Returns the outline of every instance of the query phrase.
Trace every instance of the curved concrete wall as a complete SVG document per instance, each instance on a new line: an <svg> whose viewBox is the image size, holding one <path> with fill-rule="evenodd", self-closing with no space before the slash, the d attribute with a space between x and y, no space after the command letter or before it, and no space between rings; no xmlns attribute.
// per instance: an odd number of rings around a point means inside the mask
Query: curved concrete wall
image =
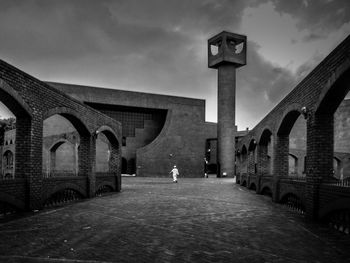
<svg viewBox="0 0 350 263"><path fill-rule="evenodd" d="M56 83L48 83L75 98L93 107L96 105L104 105L110 107L109 111L114 108L111 106L127 107L131 110L135 109L140 110L166 110L167 114L163 128L155 139L148 144L137 148L136 153L136 172L137 176L145 176L170 177L169 172L174 164L178 166L180 173L180 177L204 177L204 163L206 139L211 138L216 138L216 123L205 123L205 100L170 96L117 90Z"/></svg>

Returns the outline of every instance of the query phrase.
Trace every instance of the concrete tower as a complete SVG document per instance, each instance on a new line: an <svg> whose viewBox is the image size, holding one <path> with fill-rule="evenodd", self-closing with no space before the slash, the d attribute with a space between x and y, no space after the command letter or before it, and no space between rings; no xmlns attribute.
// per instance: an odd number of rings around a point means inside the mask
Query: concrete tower
<svg viewBox="0 0 350 263"><path fill-rule="evenodd" d="M218 151L218 177L233 177L235 174L235 136L237 129L235 122L235 100L236 78L236 68L240 67L246 64L246 36L224 31L208 40L208 67L218 69L218 125L217 123Z"/></svg>

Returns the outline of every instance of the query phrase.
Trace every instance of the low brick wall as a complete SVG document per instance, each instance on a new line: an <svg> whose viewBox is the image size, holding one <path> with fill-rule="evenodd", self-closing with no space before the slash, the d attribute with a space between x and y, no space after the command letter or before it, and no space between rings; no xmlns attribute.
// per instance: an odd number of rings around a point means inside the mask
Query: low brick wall
<svg viewBox="0 0 350 263"><path fill-rule="evenodd" d="M4 202L14 206L20 209L25 209L26 184L26 180L21 178L21 179L0 180L0 198L1 202Z"/></svg>

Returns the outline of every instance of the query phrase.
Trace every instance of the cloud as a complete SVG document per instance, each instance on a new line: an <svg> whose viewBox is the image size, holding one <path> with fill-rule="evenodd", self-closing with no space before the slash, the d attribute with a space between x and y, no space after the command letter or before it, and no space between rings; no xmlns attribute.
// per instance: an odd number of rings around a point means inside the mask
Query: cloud
<svg viewBox="0 0 350 263"><path fill-rule="evenodd" d="M132 0L62 0L58 1L36 0L1 0L0 19L0 57L40 79L47 80L113 88L192 97L206 99L208 120L216 121L216 71L207 68L207 39L223 30L247 34L250 40L248 50L248 65L238 70L237 81L237 118L240 126L251 126L259 120L286 94L294 87L297 80L306 74L319 59L312 54L316 44L324 41L323 36L329 38L327 33L348 20L342 13L347 7L337 9L341 4L329 3L321 4L311 1L273 1L273 6L270 1L248 0L200 0L196 1L180 0L173 1L155 0L142 1ZM253 38L254 34L266 37L274 42L269 46L272 56L268 53L264 42ZM280 12L284 21L272 19L271 10ZM306 46L310 41L314 46L302 52L298 45L302 42ZM264 11L259 13L252 12L254 17L245 16L247 9ZM294 50L285 51L292 42L290 34L294 36ZM298 58L308 60L303 63L292 62ZM325 6L331 8L326 12L320 9ZM250 21L249 28L241 25ZM287 61L277 65L276 61ZM253 31L242 32L247 28ZM309 8L316 8L319 13ZM301 38L299 31L304 31ZM254 102L259 97L260 103ZM287 31L284 25L289 25ZM333 1L341 3L345 1Z"/></svg>
<svg viewBox="0 0 350 263"><path fill-rule="evenodd" d="M321 39L325 39L327 37L324 35L311 33L303 37L303 41L306 42L310 42Z"/></svg>
<svg viewBox="0 0 350 263"><path fill-rule="evenodd" d="M304 78L320 63L324 57L323 55L318 52L316 52L312 58L300 66L296 72L296 78L300 81Z"/></svg>
<svg viewBox="0 0 350 263"><path fill-rule="evenodd" d="M275 7L276 11L289 14L298 19L297 25L300 30L307 29L312 32L316 35L326 35L334 30L338 29L340 27L344 24L350 22L350 5L348 0L297 0L291 1L273 0Z"/></svg>
<svg viewBox="0 0 350 263"><path fill-rule="evenodd" d="M237 118L242 127L238 128L251 127L259 122L280 100L294 88L297 82L297 77L288 69L279 67L270 62L260 55L259 51L260 47L256 42L248 41L247 65L239 69L237 76Z"/></svg>
<svg viewBox="0 0 350 263"><path fill-rule="evenodd" d="M2 38L0 49L0 55L32 74L42 79L67 82L72 80L84 84L162 93L175 94L184 91L185 96L198 96L203 89L207 91L209 82L206 55L206 39L224 29L235 31L239 26L241 15L248 1L209 0L203 1L161 1L157 0L143 1L106 1L79 0L71 1L47 1L41 0L15 1L4 1L0 13L0 31ZM249 1L253 6L256 1Z"/></svg>

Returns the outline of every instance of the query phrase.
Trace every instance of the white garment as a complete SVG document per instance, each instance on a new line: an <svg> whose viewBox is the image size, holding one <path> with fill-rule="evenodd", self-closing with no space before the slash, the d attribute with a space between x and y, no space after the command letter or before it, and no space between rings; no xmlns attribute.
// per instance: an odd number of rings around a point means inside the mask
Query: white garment
<svg viewBox="0 0 350 263"><path fill-rule="evenodd" d="M173 168L170 173L172 173L174 183L175 182L177 181L177 177L179 174L179 172L177 168Z"/></svg>

